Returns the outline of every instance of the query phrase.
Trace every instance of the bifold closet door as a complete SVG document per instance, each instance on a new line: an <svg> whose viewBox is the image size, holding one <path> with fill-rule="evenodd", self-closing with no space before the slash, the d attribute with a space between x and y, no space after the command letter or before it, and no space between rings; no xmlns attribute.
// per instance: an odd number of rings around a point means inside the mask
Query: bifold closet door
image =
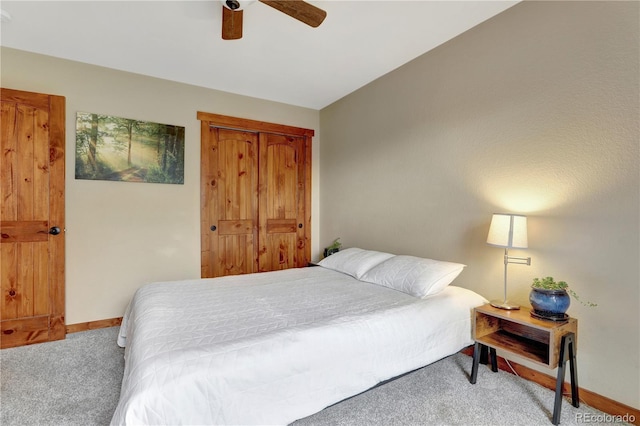
<svg viewBox="0 0 640 426"><path fill-rule="evenodd" d="M260 154L259 159L260 181L259 190L259 271L268 271L307 266L306 250L305 189L306 168L305 153L305 139L301 137L261 133L259 137Z"/></svg>
<svg viewBox="0 0 640 426"><path fill-rule="evenodd" d="M202 214L202 277L214 277L257 272L258 227L258 138L256 133L209 127L205 129L208 135L208 143L203 144L202 173L207 175L207 179L203 181L202 198L203 207Z"/></svg>
<svg viewBox="0 0 640 426"><path fill-rule="evenodd" d="M310 260L311 150L312 130L206 113L198 113L201 124L201 273L202 278L261 272L307 266Z"/></svg>

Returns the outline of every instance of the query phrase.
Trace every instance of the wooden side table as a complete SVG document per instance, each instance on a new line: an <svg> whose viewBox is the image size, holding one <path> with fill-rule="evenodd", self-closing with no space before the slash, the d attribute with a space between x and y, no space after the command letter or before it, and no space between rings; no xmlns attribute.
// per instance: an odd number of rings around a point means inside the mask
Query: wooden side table
<svg viewBox="0 0 640 426"><path fill-rule="evenodd" d="M476 384L480 354L483 349L490 348L492 370L497 372L496 349L520 356L532 361L537 364L552 369L558 366L552 424L559 425L562 400L562 385L564 381L566 363L569 362L570 372L572 403L573 407L579 407L576 358L577 344L577 319L571 317L562 322L549 321L533 318L530 314L530 309L508 310L499 309L487 304L474 309L473 330L473 337L475 341L472 371L470 380L471 384Z"/></svg>

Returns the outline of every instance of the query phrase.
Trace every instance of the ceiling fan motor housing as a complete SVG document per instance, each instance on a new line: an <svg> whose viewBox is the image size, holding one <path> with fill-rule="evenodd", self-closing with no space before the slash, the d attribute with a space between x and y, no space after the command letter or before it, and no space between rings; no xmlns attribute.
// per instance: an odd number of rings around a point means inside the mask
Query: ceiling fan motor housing
<svg viewBox="0 0 640 426"><path fill-rule="evenodd" d="M237 11L245 9L250 4L255 2L257 0L221 0L224 6L229 9L235 11Z"/></svg>
<svg viewBox="0 0 640 426"><path fill-rule="evenodd" d="M327 12L303 0L259 0L264 4L273 8L295 19L312 27L317 27L322 23L326 16ZM242 38L243 18L243 9L256 0L219 0L223 3L222 12L222 40L237 40Z"/></svg>

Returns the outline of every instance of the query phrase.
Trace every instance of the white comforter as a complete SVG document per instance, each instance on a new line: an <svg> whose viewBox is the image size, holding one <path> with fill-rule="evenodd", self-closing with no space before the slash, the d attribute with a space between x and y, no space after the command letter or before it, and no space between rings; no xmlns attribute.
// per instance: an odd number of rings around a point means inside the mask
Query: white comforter
<svg viewBox="0 0 640 426"><path fill-rule="evenodd" d="M450 286L440 293L423 300L391 289L359 281L347 275L320 267L313 267L275 272L212 279L150 284L138 290L124 317L118 343L125 348L126 363L120 399L111 424L139 425L216 424L285 424L314 413L330 405L367 389L382 381L428 364L451 354L472 343L470 321L472 308L486 302L482 297L468 290Z"/></svg>

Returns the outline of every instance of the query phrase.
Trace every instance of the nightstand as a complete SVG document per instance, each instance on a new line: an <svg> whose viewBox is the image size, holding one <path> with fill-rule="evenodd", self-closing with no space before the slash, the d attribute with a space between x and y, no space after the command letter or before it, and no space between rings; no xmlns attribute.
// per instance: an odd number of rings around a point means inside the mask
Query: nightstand
<svg viewBox="0 0 640 426"><path fill-rule="evenodd" d="M572 403L573 407L579 407L576 358L577 344L577 319L571 317L562 322L548 321L534 318L530 314L530 309L508 310L499 309L487 304L474 309L473 318L473 339L475 340L472 371L470 381L472 385L476 383L480 354L483 349L490 348L492 370L497 372L496 349L525 358L537 364L552 369L558 366L556 385L556 389L552 422L555 426L559 424L562 400L562 385L564 381L566 363L569 362L570 372Z"/></svg>

